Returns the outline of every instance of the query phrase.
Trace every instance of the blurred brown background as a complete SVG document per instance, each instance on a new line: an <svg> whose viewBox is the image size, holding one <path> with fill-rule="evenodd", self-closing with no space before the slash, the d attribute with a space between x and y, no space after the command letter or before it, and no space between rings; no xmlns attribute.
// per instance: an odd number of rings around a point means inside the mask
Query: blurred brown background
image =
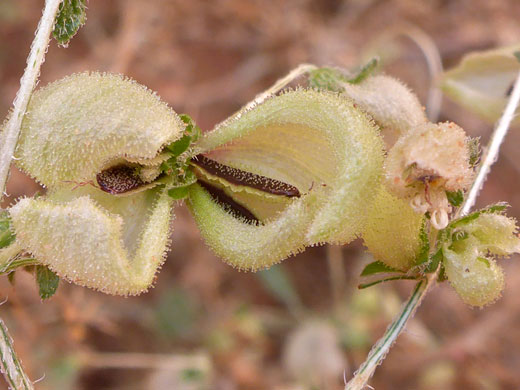
<svg viewBox="0 0 520 390"><path fill-rule="evenodd" d="M0 284L0 296L9 298L0 308L0 314L11 330L16 348L32 380L42 378L36 389L222 389L342 389L344 372L349 378L411 291L412 282L400 282L357 291L358 274L369 258L358 241L344 248L312 248L268 271L255 274L238 272L219 261L204 245L185 207L177 207L171 253L151 292L135 298L112 297L62 282L55 297L41 303L32 274L17 271L15 289L2 277ZM430 82L422 50L411 41L417 34L411 26L420 27L436 45L446 69L454 65L466 52L514 43L520 38L520 3L516 0L431 0L272 1L219 0L209 1L123 0L90 0L86 24L65 50L52 41L41 75L42 85L80 70L122 72L157 91L177 112L188 112L205 131L211 128L301 62L353 67L375 52L382 56L385 71L407 82L425 105ZM507 288L501 301L480 311L463 305L448 284L436 287L427 297L421 308L370 383L376 390L397 389L516 389L520 387L520 262L515 258L500 262L506 268ZM5 116L15 95L44 0L0 0L0 112ZM520 162L517 151L520 146L519 128L510 133L500 158L478 201L480 206L503 199L513 205L510 214L520 217ZM444 98L439 120L454 120L470 134L487 140L492 127ZM4 207L22 194L33 194L39 187L21 173L13 170Z"/></svg>

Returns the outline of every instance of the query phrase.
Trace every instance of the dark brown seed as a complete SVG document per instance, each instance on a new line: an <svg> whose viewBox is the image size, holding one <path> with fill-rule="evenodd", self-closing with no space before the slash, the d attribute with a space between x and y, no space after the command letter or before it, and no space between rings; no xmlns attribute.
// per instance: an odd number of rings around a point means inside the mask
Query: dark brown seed
<svg viewBox="0 0 520 390"><path fill-rule="evenodd" d="M117 165L104 170L97 174L96 178L100 189L111 194L122 194L140 187L145 184L138 175L135 167L124 165Z"/></svg>
<svg viewBox="0 0 520 390"><path fill-rule="evenodd" d="M212 197L216 201L226 208L228 211L232 212L235 216L243 218L250 222L259 223L259 221L254 214L245 207L238 203L229 196L222 190L208 183L199 180L198 184L202 186Z"/></svg>
<svg viewBox="0 0 520 390"><path fill-rule="evenodd" d="M506 91L506 97L510 97L511 94L514 86L514 83L512 83L508 88Z"/></svg>
<svg viewBox="0 0 520 390"><path fill-rule="evenodd" d="M300 193L297 188L284 182L231 167L221 164L202 155L197 155L192 161L193 164L203 169L212 175L219 177L233 184L250 187L274 195L281 195L289 197L300 197Z"/></svg>

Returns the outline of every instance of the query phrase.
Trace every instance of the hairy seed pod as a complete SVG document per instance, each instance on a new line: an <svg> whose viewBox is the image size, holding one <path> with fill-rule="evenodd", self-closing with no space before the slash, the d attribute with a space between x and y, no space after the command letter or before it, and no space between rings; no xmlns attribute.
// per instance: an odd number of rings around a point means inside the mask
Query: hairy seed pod
<svg viewBox="0 0 520 390"><path fill-rule="evenodd" d="M354 100L359 107L370 115L382 129L386 144L391 146L399 136L420 125L428 123L424 110L416 95L409 90L405 85L396 79L385 75L377 75L368 77L359 84L346 83L342 84L344 88L343 94Z"/></svg>
<svg viewBox="0 0 520 390"><path fill-rule="evenodd" d="M35 199L22 199L9 210L13 228L16 234L16 248L29 253L64 279L108 293L122 295L137 294L149 288L167 250L173 199L169 197L164 185L153 189L160 165L165 159L161 149L182 136L185 125L174 112L152 92L135 82L118 75L94 73L83 73L64 78L36 92L33 96L23 122L20 141L16 151L17 165L50 189L46 195ZM113 196L124 193L124 197Z"/></svg>
<svg viewBox="0 0 520 390"><path fill-rule="evenodd" d="M16 243L61 277L74 283L96 289L109 294L126 295L135 295L147 290L152 284L157 270L164 260L168 245L173 200L169 197L164 189L152 189L124 197L116 197L89 186L85 186L72 191L61 189L37 199L27 198L21 200L9 210L16 236Z"/></svg>
<svg viewBox="0 0 520 390"><path fill-rule="evenodd" d="M252 109L243 111L204 136L198 145L198 152L221 166L231 167L224 172L194 161L199 179L219 188L235 201L258 217L262 224L251 224L247 219L237 218L200 186L194 186L190 191L189 206L208 245L227 262L241 269L258 269L265 268L311 245L328 242L347 243L360 233L362 222L372 204L382 171L382 141L374 124L364 113L355 108L353 101L331 93L312 90L294 90L271 98ZM269 179L255 180L255 186L249 181L260 177Z"/></svg>
<svg viewBox="0 0 520 390"><path fill-rule="evenodd" d="M70 182L83 183L95 181L98 173L114 165L120 165L127 160L137 160L143 165L152 165L163 147L181 137L185 126L173 110L160 100L156 94L136 82L119 75L95 73L82 73L66 77L47 86L34 93L22 124L21 134L15 155L18 166L42 184L49 187L71 186Z"/></svg>

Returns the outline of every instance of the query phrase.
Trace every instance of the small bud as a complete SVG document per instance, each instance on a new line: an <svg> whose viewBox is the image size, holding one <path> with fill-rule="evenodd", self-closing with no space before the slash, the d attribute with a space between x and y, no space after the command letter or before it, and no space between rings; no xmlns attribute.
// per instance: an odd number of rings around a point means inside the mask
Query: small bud
<svg viewBox="0 0 520 390"><path fill-rule="evenodd" d="M466 218L451 224L455 226L451 232L451 239L443 244L444 265L447 278L464 301L468 304L475 306L483 306L493 302L499 297L504 287L504 278L502 270L496 263L494 256L506 256L516 253L520 253L520 238L516 235L517 231L515 220L504 215L481 211L475 213L476 217Z"/></svg>
<svg viewBox="0 0 520 390"><path fill-rule="evenodd" d="M385 166L387 187L397 196L410 199L412 207L419 213L431 212L433 226L439 229L446 227L448 220L448 214L452 210L445 191L453 192L466 189L471 182L473 174L469 161L468 139L463 129L452 123L444 123L436 124L430 123L413 129L401 137L389 152Z"/></svg>

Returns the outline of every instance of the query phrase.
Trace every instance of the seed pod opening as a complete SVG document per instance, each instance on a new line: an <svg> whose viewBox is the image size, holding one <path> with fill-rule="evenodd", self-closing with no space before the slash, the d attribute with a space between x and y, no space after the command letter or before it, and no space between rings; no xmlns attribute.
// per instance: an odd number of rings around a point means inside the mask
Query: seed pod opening
<svg viewBox="0 0 520 390"><path fill-rule="evenodd" d="M254 215L261 224L252 224L243 218L237 218L200 186L195 186L190 193L189 205L205 239L220 257L241 269L255 269L267 267L308 246L326 242L345 243L351 241L360 231L361 222L374 197L374 189L380 179L382 164L382 141L374 124L364 113L355 108L352 100L330 93L311 90L295 90L276 96L249 110L245 110L203 136L197 146L197 152L204 156L191 162L200 181L217 188Z"/></svg>
<svg viewBox="0 0 520 390"><path fill-rule="evenodd" d="M92 288L109 294L126 295L135 295L147 290L152 284L157 270L164 260L168 248L172 205L173 201L167 194L166 189L155 189L144 191L125 197L115 197L90 186L84 186L71 191L64 189L52 191L45 196L37 199L27 198L20 201L9 210L16 236L16 241L18 245L63 278L76 284Z"/></svg>
<svg viewBox="0 0 520 390"><path fill-rule="evenodd" d="M31 99L26 115L23 121L20 138L15 154L17 165L45 186L56 187L69 186L74 183L96 182L96 176L103 171L117 165L130 165L134 163L148 167L158 167L161 162L161 151L165 146L181 137L185 126L173 110L160 100L156 94L136 82L119 75L95 73L82 73L66 77L35 92Z"/></svg>

